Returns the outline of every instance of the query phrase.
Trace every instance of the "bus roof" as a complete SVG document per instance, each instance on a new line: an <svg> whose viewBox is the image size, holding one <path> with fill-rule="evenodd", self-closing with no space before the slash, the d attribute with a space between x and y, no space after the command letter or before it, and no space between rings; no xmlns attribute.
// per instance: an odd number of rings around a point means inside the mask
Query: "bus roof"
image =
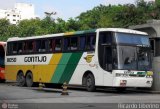
<svg viewBox="0 0 160 109"><path fill-rule="evenodd" d="M0 45L5 45L6 43L7 42L0 41Z"/></svg>
<svg viewBox="0 0 160 109"><path fill-rule="evenodd" d="M60 36L75 35L80 34L91 33L103 31L109 31L118 32L129 33L134 34L149 35L147 33L138 31L136 30L127 29L121 28L101 28L97 29L93 29L81 31L70 32L62 33L52 34L37 36L23 37L13 37L8 39L7 41L12 41L23 40L27 40L39 38L43 38L56 37Z"/></svg>
<svg viewBox="0 0 160 109"><path fill-rule="evenodd" d="M97 29L97 31L108 31L119 32L128 33L135 34L148 35L147 33L135 30L122 28L99 28L101 29Z"/></svg>

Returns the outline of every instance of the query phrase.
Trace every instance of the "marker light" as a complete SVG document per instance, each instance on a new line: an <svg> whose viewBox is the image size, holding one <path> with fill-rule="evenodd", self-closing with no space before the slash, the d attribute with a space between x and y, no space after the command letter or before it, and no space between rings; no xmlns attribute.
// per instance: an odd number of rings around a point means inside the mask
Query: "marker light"
<svg viewBox="0 0 160 109"><path fill-rule="evenodd" d="M153 76L153 72L151 71L147 71L146 77L152 77Z"/></svg>

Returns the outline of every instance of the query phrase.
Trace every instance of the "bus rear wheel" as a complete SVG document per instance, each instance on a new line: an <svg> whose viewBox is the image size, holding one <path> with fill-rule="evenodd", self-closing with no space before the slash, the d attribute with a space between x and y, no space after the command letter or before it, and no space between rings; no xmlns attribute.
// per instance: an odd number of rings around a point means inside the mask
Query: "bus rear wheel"
<svg viewBox="0 0 160 109"><path fill-rule="evenodd" d="M17 84L17 85L22 87L25 86L25 78L23 72L19 72L17 75L17 80L16 78Z"/></svg>
<svg viewBox="0 0 160 109"><path fill-rule="evenodd" d="M87 91L91 92L95 91L95 80L93 75L92 74L88 74L86 78L86 87Z"/></svg>
<svg viewBox="0 0 160 109"><path fill-rule="evenodd" d="M4 79L0 79L0 83L5 83L6 80Z"/></svg>
<svg viewBox="0 0 160 109"><path fill-rule="evenodd" d="M33 76L31 72L28 72L26 75L26 83L27 87L32 87L33 85Z"/></svg>

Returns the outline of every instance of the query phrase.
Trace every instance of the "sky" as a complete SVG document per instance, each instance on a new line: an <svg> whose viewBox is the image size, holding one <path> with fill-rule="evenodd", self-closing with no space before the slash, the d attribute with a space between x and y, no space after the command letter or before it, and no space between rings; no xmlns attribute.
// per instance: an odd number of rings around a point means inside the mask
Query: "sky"
<svg viewBox="0 0 160 109"><path fill-rule="evenodd" d="M87 12L85 11L90 10L96 6L100 5L101 4L107 5L112 4L114 5L119 4L125 4L130 3L135 4L136 0L0 0L0 9L4 9L13 8L15 3L28 3L33 4L35 8L35 12L36 16L41 17L39 18L44 18L45 15L44 12L54 12L58 13L54 16L52 16L56 18L58 17L63 18L61 19L67 20L72 17L72 18L76 17L82 12ZM145 0L147 1L149 0Z"/></svg>

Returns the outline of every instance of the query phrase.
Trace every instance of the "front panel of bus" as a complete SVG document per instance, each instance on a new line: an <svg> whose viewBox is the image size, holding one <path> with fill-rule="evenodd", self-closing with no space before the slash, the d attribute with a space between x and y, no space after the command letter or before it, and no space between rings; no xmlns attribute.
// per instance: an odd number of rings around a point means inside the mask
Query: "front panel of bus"
<svg viewBox="0 0 160 109"><path fill-rule="evenodd" d="M100 32L99 36L98 53L99 64L104 71L104 86L108 82L112 83L112 86L119 87L151 87L152 83L152 78L153 72L151 72L151 66L150 49L149 38L145 35L127 33L113 32ZM112 77L112 79L109 78ZM111 76L109 77L106 76Z"/></svg>

